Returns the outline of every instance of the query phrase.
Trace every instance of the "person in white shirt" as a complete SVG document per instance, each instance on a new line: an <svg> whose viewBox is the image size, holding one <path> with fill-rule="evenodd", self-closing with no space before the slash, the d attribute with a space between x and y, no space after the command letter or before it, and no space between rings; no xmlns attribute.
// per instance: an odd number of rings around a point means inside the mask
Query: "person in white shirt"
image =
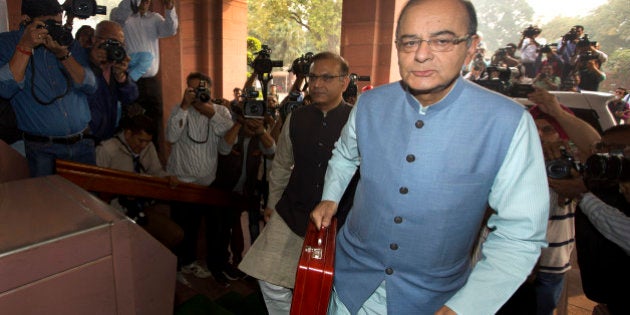
<svg viewBox="0 0 630 315"><path fill-rule="evenodd" d="M211 78L204 74L195 72L188 75L187 80L187 88L183 97L182 103L173 110L167 124L166 139L171 145L171 151L167 165L167 172L176 176L179 181L208 186L215 180L219 152L224 155L230 154L231 147L220 145L220 140L233 127L233 120L227 107L210 102L210 96ZM219 268L214 254L221 246L219 237L221 229L220 223L225 221L224 216L228 214L218 211L209 211L208 206L188 203L171 203L171 215L174 221L184 229L185 237L177 251L178 261L183 273L193 273L196 277L204 278L209 277L210 273L196 260L197 237L201 219L205 214L208 255L207 262L214 278L220 284L227 287L229 283Z"/></svg>
<svg viewBox="0 0 630 315"><path fill-rule="evenodd" d="M134 78L141 74L137 82L139 91L137 102L142 108L145 114L156 122L159 134L161 127L163 107L161 91L161 86L155 77L159 70L160 58L159 39L176 35L178 27L178 17L174 5L174 0L164 0L165 17L149 9L153 0L131 0L131 6L134 13L125 20L124 27L127 54L132 57L130 65L134 65L130 72L134 72ZM158 136L153 142L158 147Z"/></svg>

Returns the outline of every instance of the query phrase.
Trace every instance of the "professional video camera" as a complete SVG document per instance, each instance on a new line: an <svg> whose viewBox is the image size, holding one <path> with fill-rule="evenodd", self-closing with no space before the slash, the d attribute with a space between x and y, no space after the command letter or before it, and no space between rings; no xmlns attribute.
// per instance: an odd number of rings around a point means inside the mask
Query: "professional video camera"
<svg viewBox="0 0 630 315"><path fill-rule="evenodd" d="M38 28L43 28L47 29L49 34L59 45L64 46L70 46L74 40L71 31L53 19L48 20L44 21L45 25L39 25Z"/></svg>
<svg viewBox="0 0 630 315"><path fill-rule="evenodd" d="M508 51L507 48L500 48L496 50L495 55L495 56L499 58L503 58L503 57L507 56Z"/></svg>
<svg viewBox="0 0 630 315"><path fill-rule="evenodd" d="M119 41L112 39L107 39L106 41L99 45L99 48L106 50L107 60L111 62L122 62L126 56L126 52L123 46Z"/></svg>
<svg viewBox="0 0 630 315"><path fill-rule="evenodd" d="M581 164L575 160L573 156L569 153L565 147L561 147L561 158L545 162L547 175L549 178L556 179L567 179L572 177L572 169L582 173L583 168Z"/></svg>
<svg viewBox="0 0 630 315"><path fill-rule="evenodd" d="M262 100L257 100L259 95L257 91L248 90L244 92L246 98L243 109L245 117L252 118L263 118L267 110L266 102L267 100L267 89L269 83L273 77L271 71L273 67L282 67L284 63L280 60L270 60L271 49L266 45L262 45L262 49L256 53L258 55L253 62L251 66L253 67L256 73L257 77L261 84L262 90Z"/></svg>
<svg viewBox="0 0 630 315"><path fill-rule="evenodd" d="M500 93L505 95L509 95L510 90L510 86L511 71L507 68L503 67L499 67L495 65L491 65L486 68L486 72L488 73L487 79L481 80L472 81L484 87L489 89Z"/></svg>
<svg viewBox="0 0 630 315"><path fill-rule="evenodd" d="M620 155L604 154L596 154L589 157L585 163L583 176L585 180L596 180L610 182L625 182L630 181L630 159L627 158Z"/></svg>
<svg viewBox="0 0 630 315"><path fill-rule="evenodd" d="M248 88L243 91L242 97L244 97L243 108L243 115L248 118L259 118L263 117L266 111L266 100L258 100L259 95L259 91L257 91L253 88Z"/></svg>
<svg viewBox="0 0 630 315"><path fill-rule="evenodd" d="M584 37L580 39L581 40L577 42L576 46L579 50L579 61L582 62L595 59L597 59L600 57L595 54L589 49L585 49L585 48L593 46L594 46L598 43L595 41L590 41L588 37L588 35L584 35Z"/></svg>
<svg viewBox="0 0 630 315"><path fill-rule="evenodd" d="M487 79L481 80L472 81L484 87L508 96L518 98L526 98L528 94L533 92L535 88L530 84L512 84L511 80L515 72L519 71L515 68L511 68L499 67L495 65L491 65L486 68L488 75Z"/></svg>
<svg viewBox="0 0 630 315"><path fill-rule="evenodd" d="M525 37L531 38L535 36L540 34L542 31L542 29L541 29L536 26L530 25L522 31L522 35Z"/></svg>
<svg viewBox="0 0 630 315"><path fill-rule="evenodd" d="M288 71L292 72L297 75L307 76L310 70L310 66L312 62L313 52L309 52L295 59L292 64L291 69Z"/></svg>
<svg viewBox="0 0 630 315"><path fill-rule="evenodd" d="M576 47L579 48L588 47L597 45L597 42L595 41L591 41L588 34L586 34L577 42Z"/></svg>
<svg viewBox="0 0 630 315"><path fill-rule="evenodd" d="M575 27L573 27L562 37L562 41L573 41L579 38L578 32L577 31Z"/></svg>
<svg viewBox="0 0 630 315"><path fill-rule="evenodd" d="M66 3L63 8L66 12L70 13L76 17L81 19L85 19L98 14L103 15L107 15L107 10L106 6L101 6L97 4L95 0L73 0Z"/></svg>
<svg viewBox="0 0 630 315"><path fill-rule="evenodd" d="M541 54L542 53L547 53L552 52L552 46L556 46L551 44L547 44L542 46L541 46L539 50Z"/></svg>
<svg viewBox="0 0 630 315"><path fill-rule="evenodd" d="M208 102L211 100L211 96L209 88L207 87L207 83L205 80L201 80L198 87L195 90L195 95L198 100L204 103Z"/></svg>
<svg viewBox="0 0 630 315"><path fill-rule="evenodd" d="M350 97L354 96L355 98L358 94L358 92L357 81L368 81L368 83L371 79L370 76L360 76L355 73L352 73L349 75L350 81L347 88L343 93L343 98L346 100Z"/></svg>
<svg viewBox="0 0 630 315"><path fill-rule="evenodd" d="M282 118L283 121L285 121L287 116L293 111L303 106L305 102L301 101L298 101L298 100L300 96L300 92L295 91L291 91L287 97L288 97L288 101L284 103L280 109L280 114Z"/></svg>
<svg viewBox="0 0 630 315"><path fill-rule="evenodd" d="M273 67L282 67L284 63L280 60L270 60L271 49L266 45L262 45L262 49L258 52L254 54L259 56L254 60L251 66L256 72L260 74L271 73Z"/></svg>

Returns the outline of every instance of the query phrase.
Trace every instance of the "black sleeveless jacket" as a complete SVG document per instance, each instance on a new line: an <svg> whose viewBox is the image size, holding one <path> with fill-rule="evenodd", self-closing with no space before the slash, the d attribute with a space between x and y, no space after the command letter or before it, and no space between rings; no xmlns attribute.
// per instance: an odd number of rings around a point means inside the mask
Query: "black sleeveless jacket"
<svg viewBox="0 0 630 315"><path fill-rule="evenodd" d="M275 207L277 212L284 220L294 233L301 236L305 235L310 213L321 200L326 169L335 143L339 137L342 129L348 118L352 107L347 103L342 101L340 105L331 110L325 115L317 108L311 105L302 107L293 111L291 115L290 128L290 136L293 148L294 166L287 186L281 198Z"/></svg>

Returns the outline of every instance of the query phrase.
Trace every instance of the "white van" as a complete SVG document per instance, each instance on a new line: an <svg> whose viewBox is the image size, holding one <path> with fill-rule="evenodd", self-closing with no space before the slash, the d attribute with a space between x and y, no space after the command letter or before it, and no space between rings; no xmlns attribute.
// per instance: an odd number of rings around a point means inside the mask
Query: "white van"
<svg viewBox="0 0 630 315"><path fill-rule="evenodd" d="M612 114L608 109L606 105L608 101L612 99L613 95L609 93L590 91L575 92L557 91L550 91L550 93L556 96L561 104L571 109L575 115L592 125L600 134L605 130L616 125L616 122ZM513 98L518 102L528 107L535 105L526 98Z"/></svg>

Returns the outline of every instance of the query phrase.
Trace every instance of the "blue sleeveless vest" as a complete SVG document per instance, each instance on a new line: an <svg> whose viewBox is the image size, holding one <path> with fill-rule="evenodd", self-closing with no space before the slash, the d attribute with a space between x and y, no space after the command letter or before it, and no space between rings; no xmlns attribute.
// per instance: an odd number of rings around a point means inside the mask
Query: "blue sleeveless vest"
<svg viewBox="0 0 630 315"><path fill-rule="evenodd" d="M425 114L420 114L420 104L399 82L380 87L361 96L356 113L356 130L359 151L361 155L361 179L358 185L353 207L338 237L336 260L335 286L344 304L354 314L382 281L386 281L388 314L432 314L464 285L470 271L470 253L487 206L490 189L506 155L514 133L524 112L524 108L504 96L489 92L459 77L450 93L444 99L428 108Z"/></svg>

